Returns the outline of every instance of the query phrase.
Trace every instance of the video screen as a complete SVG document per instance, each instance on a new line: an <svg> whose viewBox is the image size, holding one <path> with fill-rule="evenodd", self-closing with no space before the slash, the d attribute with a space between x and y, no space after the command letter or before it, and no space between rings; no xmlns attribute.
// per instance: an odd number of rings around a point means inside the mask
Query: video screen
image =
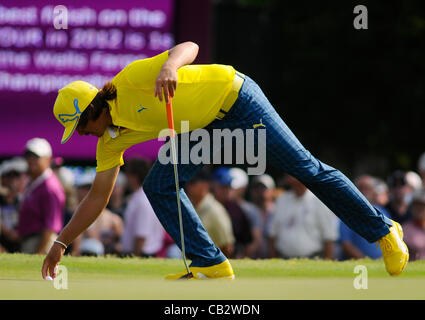
<svg viewBox="0 0 425 320"><path fill-rule="evenodd" d="M65 2L61 5L53 5L51 1L33 1L27 0L10 2L0 5L0 92L1 100L0 135L2 139L0 146L0 157L22 154L26 141L33 137L44 138L50 142L55 156L61 156L70 159L95 159L97 137L79 137L76 133L66 145L59 143L64 130L53 116L53 106L59 89L72 81L83 80L91 83L100 88L128 64L135 60L154 56L172 47L175 42L173 28L175 7L173 0L139 1L102 1L90 2L77 0ZM135 154L149 158L155 158L161 144L157 139L135 146L126 152L126 156Z"/></svg>

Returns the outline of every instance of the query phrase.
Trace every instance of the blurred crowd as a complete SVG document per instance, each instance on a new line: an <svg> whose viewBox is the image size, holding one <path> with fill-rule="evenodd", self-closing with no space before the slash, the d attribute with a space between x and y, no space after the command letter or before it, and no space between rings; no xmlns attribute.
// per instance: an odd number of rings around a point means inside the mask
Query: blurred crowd
<svg viewBox="0 0 425 320"><path fill-rule="evenodd" d="M314 195L300 182L290 175L282 175L275 180L270 175L250 176L241 168L205 166L184 186L184 190L196 209L205 228L216 245L230 258L250 258L254 259L273 258L318 258L340 260L365 258L379 259L382 255L378 245L369 243L345 225ZM48 142L40 137L28 140L23 156L4 160L0 165L0 252L46 253L61 230L70 220L79 203L88 193L95 177L95 169L63 166L63 159L54 156ZM109 254L121 256L180 258L180 250L160 224L143 190L143 182L152 164L147 159L133 158L126 162L120 173L108 204L97 220L67 248L67 253L74 256L87 255L99 256ZM356 177L353 182L362 193L379 212L402 224L404 232L404 239L409 248L411 260L425 259L425 153L419 158L417 172L397 170L384 179L365 174Z"/></svg>

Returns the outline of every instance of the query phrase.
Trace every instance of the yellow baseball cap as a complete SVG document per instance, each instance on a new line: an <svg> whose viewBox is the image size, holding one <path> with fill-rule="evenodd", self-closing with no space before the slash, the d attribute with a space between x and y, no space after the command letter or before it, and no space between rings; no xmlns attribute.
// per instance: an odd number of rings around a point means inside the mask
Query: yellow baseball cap
<svg viewBox="0 0 425 320"><path fill-rule="evenodd" d="M65 128L61 143L67 142L74 132L78 123L81 114L90 104L98 92L98 89L93 85L84 81L74 81L59 90L54 106L53 111L56 118Z"/></svg>

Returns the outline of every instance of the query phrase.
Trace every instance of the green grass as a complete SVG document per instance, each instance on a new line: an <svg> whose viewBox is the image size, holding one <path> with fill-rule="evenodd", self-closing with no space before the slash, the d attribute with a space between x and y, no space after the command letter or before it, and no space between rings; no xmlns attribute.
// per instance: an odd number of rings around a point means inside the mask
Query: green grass
<svg viewBox="0 0 425 320"><path fill-rule="evenodd" d="M363 260L340 262L316 260L231 260L237 278L233 281L216 280L212 281L167 281L163 279L166 274L183 271L183 261L170 259L152 259L104 257L100 258L88 257L64 257L61 264L68 268L68 290L55 290L53 282L41 280L41 266L44 257L39 255L7 254L0 254L0 299L144 299L157 300L194 299L198 300L209 299L230 299L235 300L258 299L385 299L425 299L425 261L411 262L404 273L398 277L390 277L386 272L382 261ZM356 276L353 269L357 265L365 265L368 271L368 290L356 290L352 284Z"/></svg>

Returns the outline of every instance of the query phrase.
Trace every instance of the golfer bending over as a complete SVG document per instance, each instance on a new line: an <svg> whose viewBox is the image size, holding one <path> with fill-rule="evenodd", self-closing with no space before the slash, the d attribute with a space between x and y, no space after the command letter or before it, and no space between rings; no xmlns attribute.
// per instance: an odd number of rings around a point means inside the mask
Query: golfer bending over
<svg viewBox="0 0 425 320"><path fill-rule="evenodd" d="M42 269L42 277L55 276L55 268L59 263L67 246L95 221L108 202L120 167L123 163L123 154L126 149L138 143L157 138L161 130L168 128L166 109L164 100L168 102L169 94L173 99L175 129L179 134L181 121L189 121L190 131L200 128L208 130L217 129L256 128L255 124L262 123L266 131L267 163L278 167L299 180L310 190L349 227L370 242L378 242L382 250L386 269L392 275L398 275L403 271L408 261L408 250L402 239L403 235L400 225L390 220L370 204L351 182L339 171L323 163L314 157L302 145L279 116L256 83L250 78L235 71L231 65L190 65L198 54L198 46L191 42L184 42L152 58L135 61L127 66L100 90L88 83L81 81L72 82L60 90L54 105L54 116L65 128L61 143L68 141L75 130L81 135L94 135L99 138L96 152L97 164L95 180L87 196L79 205L71 220L64 228L45 258ZM212 242L184 190L180 188L180 193L186 251L187 257L191 260L190 269L195 279L214 278L234 278L234 272L227 258ZM160 163L157 159L145 180L143 187L156 214L165 229L180 247L180 238L173 165ZM203 164L178 164L179 179L182 185L190 179ZM187 271L169 275L166 279L177 279L185 276Z"/></svg>

